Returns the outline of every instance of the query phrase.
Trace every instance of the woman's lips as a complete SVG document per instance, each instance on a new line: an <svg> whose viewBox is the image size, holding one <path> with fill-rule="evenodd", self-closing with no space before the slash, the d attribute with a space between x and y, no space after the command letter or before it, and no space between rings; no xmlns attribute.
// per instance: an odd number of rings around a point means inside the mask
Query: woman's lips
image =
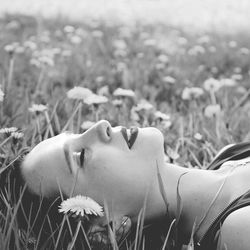
<svg viewBox="0 0 250 250"><path fill-rule="evenodd" d="M129 136L127 132L128 130L124 127L122 127L121 130L121 132L127 144L129 149L131 149L136 140L136 139L138 135L139 129L136 127L131 127L129 131L130 132Z"/></svg>

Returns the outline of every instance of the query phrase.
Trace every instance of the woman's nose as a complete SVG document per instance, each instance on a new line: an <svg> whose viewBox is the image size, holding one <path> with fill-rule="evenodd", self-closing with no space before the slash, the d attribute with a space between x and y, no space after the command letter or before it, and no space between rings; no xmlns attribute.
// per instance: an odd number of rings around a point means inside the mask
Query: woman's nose
<svg viewBox="0 0 250 250"><path fill-rule="evenodd" d="M109 122L105 120L102 120L98 122L95 126L96 131L99 139L103 141L104 142L109 142L112 138L112 131L111 126Z"/></svg>

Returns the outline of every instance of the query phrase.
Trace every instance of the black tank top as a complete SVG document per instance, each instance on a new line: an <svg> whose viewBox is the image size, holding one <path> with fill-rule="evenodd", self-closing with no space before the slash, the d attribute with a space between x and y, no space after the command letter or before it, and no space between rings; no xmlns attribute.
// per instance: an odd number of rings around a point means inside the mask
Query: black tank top
<svg viewBox="0 0 250 250"><path fill-rule="evenodd" d="M250 205L250 190L249 190L230 203L217 217L205 233L200 241L195 243L195 250L216 250L217 246L220 229L222 224L229 214L230 214L238 209L245 207ZM210 164L207 169L214 170L219 169L223 163L227 161L243 159L250 156L250 142L243 142L245 143L236 144L230 147L217 156Z"/></svg>

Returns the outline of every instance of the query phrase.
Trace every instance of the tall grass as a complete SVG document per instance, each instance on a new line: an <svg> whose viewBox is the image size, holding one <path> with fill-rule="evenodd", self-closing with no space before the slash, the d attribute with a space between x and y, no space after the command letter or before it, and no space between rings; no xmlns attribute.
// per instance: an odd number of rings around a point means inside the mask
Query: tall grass
<svg viewBox="0 0 250 250"><path fill-rule="evenodd" d="M54 221L57 202L45 206L42 198L25 213L24 200L25 188L16 181L14 174L23 155L39 142L66 130L71 130L79 134L85 130L83 122L89 121L94 122L99 119L107 119L114 125L156 126L163 132L165 139L166 160L188 167L205 168L220 148L230 143L249 140L250 136L249 127L249 71L250 65L249 48L249 36L244 33L229 35L218 33L188 33L177 27L168 27L163 25L153 26L138 23L135 27L105 24L100 19L85 23L69 23L66 19L56 20L38 20L24 16L6 16L0 20L1 39L0 44L0 89L5 94L2 102L0 92L0 129L16 127L16 133L0 130L0 249L75 249L79 246L83 249L89 249L92 243L84 224L73 220L67 216L60 217L58 221ZM157 230L152 226L144 227L145 206L138 216L138 222L130 234L122 242L117 242L116 235L112 226L108 227L110 242L106 249L168 249L177 219L167 228ZM66 92L75 86L82 86L108 98L108 103L88 105L82 101L69 99ZM213 78L220 82L230 79L232 83L217 89L205 87L204 83L208 78ZM112 94L119 87L133 90L137 98L116 97ZM42 104L47 108L42 111L29 111L33 104ZM22 229L18 215L21 210L26 227ZM181 197L177 197L179 210L181 211ZM196 87L203 91L201 95L191 87ZM157 116L158 111L170 117ZM167 198L161 188L167 209ZM104 248L104 244L95 248Z"/></svg>

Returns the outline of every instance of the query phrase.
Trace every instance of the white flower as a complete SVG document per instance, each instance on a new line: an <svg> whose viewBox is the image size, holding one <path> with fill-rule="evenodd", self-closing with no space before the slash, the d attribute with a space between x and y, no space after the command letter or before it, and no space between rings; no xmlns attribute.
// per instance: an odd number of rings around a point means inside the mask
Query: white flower
<svg viewBox="0 0 250 250"><path fill-rule="evenodd" d="M204 94L204 93L203 89L202 89L198 87L187 87L183 89L182 95L182 99L185 100L189 100L193 98L197 98Z"/></svg>
<svg viewBox="0 0 250 250"><path fill-rule="evenodd" d="M226 78L225 79L221 79L221 81L220 81L222 86L231 87L238 85L237 84L235 80L234 79Z"/></svg>
<svg viewBox="0 0 250 250"><path fill-rule="evenodd" d="M64 32L67 33L72 33L76 30L75 29L73 26L70 25L68 25L64 27Z"/></svg>
<svg viewBox="0 0 250 250"><path fill-rule="evenodd" d="M81 125L81 127L83 130L87 130L92 127L95 123L96 122L89 121L84 121Z"/></svg>
<svg viewBox="0 0 250 250"><path fill-rule="evenodd" d="M65 214L69 212L82 216L86 215L90 215L103 216L103 208L96 202L92 199L88 197L80 195L78 195L76 196L63 201L59 207L59 212L61 212Z"/></svg>
<svg viewBox="0 0 250 250"><path fill-rule="evenodd" d="M10 127L8 128L4 128L0 129L0 133L5 134L10 134L17 131L17 128L15 127Z"/></svg>
<svg viewBox="0 0 250 250"><path fill-rule="evenodd" d="M18 30L19 29L21 25L18 21L14 20L10 21L8 24L7 22L6 29L14 30Z"/></svg>
<svg viewBox="0 0 250 250"><path fill-rule="evenodd" d="M0 101L1 103L4 99L4 93L0 88Z"/></svg>
<svg viewBox="0 0 250 250"><path fill-rule="evenodd" d="M122 100L116 99L112 101L113 105L117 107L118 107L122 106L122 102L123 104Z"/></svg>
<svg viewBox="0 0 250 250"><path fill-rule="evenodd" d="M241 94L245 94L247 91L245 87L241 86L239 86L236 90L237 93Z"/></svg>
<svg viewBox="0 0 250 250"><path fill-rule="evenodd" d="M15 42L14 43L5 45L4 49L7 53L12 54L16 51L16 49L19 45L19 43Z"/></svg>
<svg viewBox="0 0 250 250"><path fill-rule="evenodd" d="M139 115L138 114L135 109L135 107L132 107L131 111L130 112L130 116L131 120L136 121L138 122L140 119Z"/></svg>
<svg viewBox="0 0 250 250"><path fill-rule="evenodd" d="M202 135L199 133L195 133L194 138L197 140L202 140Z"/></svg>
<svg viewBox="0 0 250 250"><path fill-rule="evenodd" d="M234 73L238 74L242 73L242 68L238 67L235 67L234 69Z"/></svg>
<svg viewBox="0 0 250 250"><path fill-rule="evenodd" d="M84 100L85 103L89 105L96 104L101 104L106 103L108 102L108 98L104 96L93 94L89 96Z"/></svg>
<svg viewBox="0 0 250 250"><path fill-rule="evenodd" d="M93 95L93 93L90 89L78 86L75 87L71 89L67 92L67 97L71 99L83 100L92 95Z"/></svg>
<svg viewBox="0 0 250 250"><path fill-rule="evenodd" d="M156 44L156 40L152 39L148 39L144 41L144 45L147 46L155 46Z"/></svg>
<svg viewBox="0 0 250 250"><path fill-rule="evenodd" d="M37 49L37 44L35 42L28 40L26 41L25 41L23 45L24 47L33 51Z"/></svg>
<svg viewBox="0 0 250 250"><path fill-rule="evenodd" d="M250 54L250 50L248 48L244 48L244 47L240 49L240 53L243 55L249 55Z"/></svg>
<svg viewBox="0 0 250 250"><path fill-rule="evenodd" d="M96 77L95 81L98 83L100 83L104 81L105 80L104 76L100 76ZM105 86L104 85L104 87L105 87ZM108 86L107 85L107 87L108 87Z"/></svg>
<svg viewBox="0 0 250 250"><path fill-rule="evenodd" d="M121 39L113 41L113 45L116 49L121 50L126 50L127 49L127 45L125 41Z"/></svg>
<svg viewBox="0 0 250 250"><path fill-rule="evenodd" d="M36 113L37 111L37 113L46 111L47 110L47 106L46 106L42 104L33 104L28 110L32 113Z"/></svg>
<svg viewBox="0 0 250 250"><path fill-rule="evenodd" d="M25 135L21 132L13 132L12 131L11 136L16 139L20 139Z"/></svg>
<svg viewBox="0 0 250 250"><path fill-rule="evenodd" d="M230 77L234 80L237 81L241 81L243 78L244 77L240 74L234 74Z"/></svg>
<svg viewBox="0 0 250 250"><path fill-rule="evenodd" d="M70 42L73 44L80 44L82 42L82 38L79 36L75 35L71 37L70 38Z"/></svg>
<svg viewBox="0 0 250 250"><path fill-rule="evenodd" d="M188 54L192 56L197 56L199 54L204 54L206 52L204 47L200 46L201 45L197 45L193 47L194 48L189 49Z"/></svg>
<svg viewBox="0 0 250 250"><path fill-rule="evenodd" d="M110 87L106 85L104 86L103 86L97 91L98 95L105 96L105 95L108 96L110 95L109 88Z"/></svg>
<svg viewBox="0 0 250 250"><path fill-rule="evenodd" d="M176 81L176 79L170 76L166 76L162 78L163 81L167 83L174 84Z"/></svg>
<svg viewBox="0 0 250 250"><path fill-rule="evenodd" d="M172 123L170 120L164 120L161 122L161 126L165 129L167 129L171 127Z"/></svg>
<svg viewBox="0 0 250 250"><path fill-rule="evenodd" d="M161 112L162 111L156 111L155 114L154 113L156 119L167 120L171 119L170 118L170 116L166 114Z"/></svg>
<svg viewBox="0 0 250 250"><path fill-rule="evenodd" d="M205 35L201 37L197 40L198 43L203 44L208 44L211 40L209 36L207 35Z"/></svg>
<svg viewBox="0 0 250 250"><path fill-rule="evenodd" d="M178 44L181 45L185 45L189 42L188 41L185 37L179 37L177 41Z"/></svg>
<svg viewBox="0 0 250 250"><path fill-rule="evenodd" d="M231 41L228 43L229 47L233 48L237 47L237 42L235 41Z"/></svg>
<svg viewBox="0 0 250 250"><path fill-rule="evenodd" d="M155 67L157 70L161 70L167 67L166 66L164 63L156 63Z"/></svg>
<svg viewBox="0 0 250 250"><path fill-rule="evenodd" d="M203 83L205 90L210 91L216 92L217 91L222 87L221 81L218 80L213 78L208 78L210 79L205 80L204 85Z"/></svg>
<svg viewBox="0 0 250 250"><path fill-rule="evenodd" d="M180 156L177 151L174 150L169 147L168 147L166 151L168 152L166 152L169 157L174 160L177 160Z"/></svg>
<svg viewBox="0 0 250 250"><path fill-rule="evenodd" d="M160 54L158 57L158 59L160 62L165 64L169 62L169 60L168 56L164 54Z"/></svg>
<svg viewBox="0 0 250 250"><path fill-rule="evenodd" d="M136 110L137 112L143 110L150 110L154 108L153 105L146 100L142 99L137 105L135 108L135 112Z"/></svg>
<svg viewBox="0 0 250 250"><path fill-rule="evenodd" d="M114 51L114 56L117 57L126 57L127 56L127 52L124 50L122 50L118 49Z"/></svg>
<svg viewBox="0 0 250 250"><path fill-rule="evenodd" d="M209 105L205 108L204 113L205 116L209 118L211 118L220 114L221 113L221 109L220 105L216 104L214 105Z"/></svg>
<svg viewBox="0 0 250 250"><path fill-rule="evenodd" d="M211 46L210 45L209 50L211 53L215 53L217 49L216 48L215 46Z"/></svg>
<svg viewBox="0 0 250 250"><path fill-rule="evenodd" d="M130 97L134 98L135 96L135 92L133 90L127 89L117 88L113 93L114 96L126 97Z"/></svg>
<svg viewBox="0 0 250 250"><path fill-rule="evenodd" d="M55 63L54 62L53 58L49 56L40 56L38 59L42 64L47 65L53 67Z"/></svg>

